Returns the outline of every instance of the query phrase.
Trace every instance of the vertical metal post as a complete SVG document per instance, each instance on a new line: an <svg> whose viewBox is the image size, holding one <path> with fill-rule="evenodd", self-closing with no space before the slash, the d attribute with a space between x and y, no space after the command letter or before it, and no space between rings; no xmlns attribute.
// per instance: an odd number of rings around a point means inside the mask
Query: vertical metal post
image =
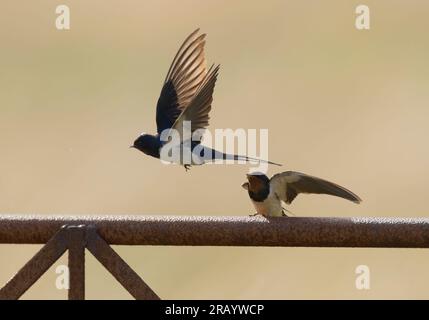
<svg viewBox="0 0 429 320"><path fill-rule="evenodd" d="M69 300L85 300L85 258L86 236L86 225L80 225L78 226L67 226L68 244L68 255L69 277L69 287L68 296Z"/></svg>

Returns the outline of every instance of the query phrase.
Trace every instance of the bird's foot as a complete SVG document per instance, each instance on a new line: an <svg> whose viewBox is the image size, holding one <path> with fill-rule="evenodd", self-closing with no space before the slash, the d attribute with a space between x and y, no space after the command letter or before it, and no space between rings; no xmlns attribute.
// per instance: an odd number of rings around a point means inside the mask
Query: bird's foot
<svg viewBox="0 0 429 320"><path fill-rule="evenodd" d="M184 166L186 173L189 169L190 170L191 165L187 164L185 164Z"/></svg>
<svg viewBox="0 0 429 320"><path fill-rule="evenodd" d="M254 217L260 215L259 213L257 213L249 215L249 217Z"/></svg>
<svg viewBox="0 0 429 320"><path fill-rule="evenodd" d="M291 211L283 207L282 206L283 211L282 209L282 216L289 217L290 217L290 216L286 214L286 212L290 214L291 216L295 216Z"/></svg>

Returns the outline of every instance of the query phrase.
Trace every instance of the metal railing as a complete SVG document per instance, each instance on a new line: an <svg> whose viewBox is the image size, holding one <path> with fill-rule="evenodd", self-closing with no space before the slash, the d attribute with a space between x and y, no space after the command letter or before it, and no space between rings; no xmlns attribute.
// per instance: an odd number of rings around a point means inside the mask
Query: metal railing
<svg viewBox="0 0 429 320"><path fill-rule="evenodd" d="M158 295L146 284L109 245L225 246L331 247L411 248L429 248L429 218L306 218L284 217L267 219L262 217L192 217L170 216L43 216L21 215L0 215L0 244L45 244L42 248L4 287L0 289L0 299L18 299L27 290L67 251L70 277L69 299L85 299L85 248L89 250L96 258L124 287L135 299L159 299Z"/></svg>

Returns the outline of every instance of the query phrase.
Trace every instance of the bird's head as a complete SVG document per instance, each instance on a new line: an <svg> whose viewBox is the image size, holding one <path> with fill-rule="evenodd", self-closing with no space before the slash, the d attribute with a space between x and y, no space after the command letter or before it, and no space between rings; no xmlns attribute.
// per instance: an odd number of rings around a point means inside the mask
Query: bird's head
<svg viewBox="0 0 429 320"><path fill-rule="evenodd" d="M269 179L265 174L257 172L253 172L255 173L248 174L246 175L248 182L243 183L242 186L244 189L254 193L257 193L264 189L269 188L269 184L270 180Z"/></svg>
<svg viewBox="0 0 429 320"><path fill-rule="evenodd" d="M134 142L130 147L131 148L135 148L148 155L159 157L159 149L160 145L159 141L156 136L150 135L151 134L142 133Z"/></svg>

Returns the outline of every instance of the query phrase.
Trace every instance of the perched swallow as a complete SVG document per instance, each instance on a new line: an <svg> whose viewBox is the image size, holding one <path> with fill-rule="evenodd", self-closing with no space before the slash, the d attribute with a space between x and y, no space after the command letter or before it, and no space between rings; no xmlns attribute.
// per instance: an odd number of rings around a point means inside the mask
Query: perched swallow
<svg viewBox="0 0 429 320"><path fill-rule="evenodd" d="M258 214L265 216L286 216L282 203L291 204L298 194L302 193L325 194L340 197L349 200L358 204L362 201L357 195L343 187L331 182L315 177L297 172L287 171L282 173L276 174L270 179L264 174L256 173L247 175L248 182L243 183L242 187L247 190L253 204Z"/></svg>
<svg viewBox="0 0 429 320"><path fill-rule="evenodd" d="M161 148L167 143L161 140L161 135L164 130L176 129L180 136L180 140L176 147L182 155L183 149L188 148L191 154L201 141L192 141L191 143L183 137L183 121L191 121L191 134L200 129L206 129L209 124L209 113L211 109L212 97L219 70L219 65L206 68L206 61L204 52L205 40L205 34L198 35L199 28L187 37L175 56L165 79L156 108L157 135L152 135L143 133L136 139L131 147L135 148L148 155L159 159L161 155ZM257 161L275 164L271 162L239 155L230 155L205 147L203 156L198 154L196 159L192 158L190 163L185 163L182 156L174 162L184 165L186 170L192 165L198 165L220 159L227 159L251 161Z"/></svg>

